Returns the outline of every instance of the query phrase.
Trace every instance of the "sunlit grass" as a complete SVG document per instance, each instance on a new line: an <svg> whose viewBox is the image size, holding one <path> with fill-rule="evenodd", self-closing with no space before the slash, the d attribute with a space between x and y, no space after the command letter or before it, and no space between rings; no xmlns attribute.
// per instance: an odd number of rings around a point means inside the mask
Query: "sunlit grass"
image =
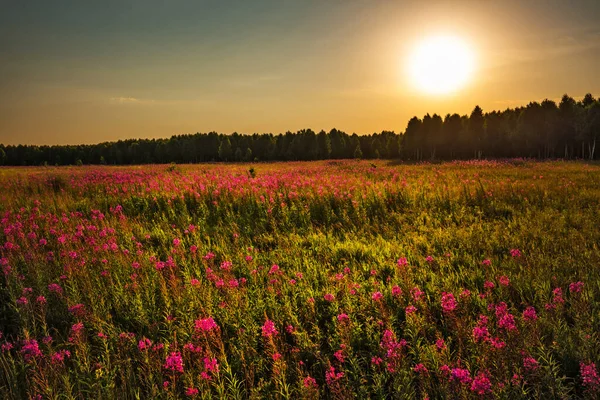
<svg viewBox="0 0 600 400"><path fill-rule="evenodd" d="M133 167L26 168L0 169L1 265L3 272L0 289L0 396L8 398L244 398L353 398L357 397L448 398L538 398L597 397L600 387L595 364L600 357L599 319L600 168L592 164L514 160L392 166L353 161L333 162Z"/></svg>

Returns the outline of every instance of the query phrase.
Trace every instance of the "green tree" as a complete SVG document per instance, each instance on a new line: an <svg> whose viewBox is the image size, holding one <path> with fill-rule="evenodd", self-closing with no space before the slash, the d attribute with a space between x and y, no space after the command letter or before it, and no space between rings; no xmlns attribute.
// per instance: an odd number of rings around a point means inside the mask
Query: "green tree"
<svg viewBox="0 0 600 400"><path fill-rule="evenodd" d="M361 144L357 144L354 151L354 158L357 159L361 159L363 155L360 145Z"/></svg>
<svg viewBox="0 0 600 400"><path fill-rule="evenodd" d="M485 121L482 109L477 105L470 114L467 127L467 132L468 146L471 150L474 157L478 159L482 157L483 146L485 130Z"/></svg>
<svg viewBox="0 0 600 400"><path fill-rule="evenodd" d="M231 143L229 137L225 136L221 139L221 141L218 150L218 155L222 162L223 161L227 161L231 159L232 155L232 148Z"/></svg>

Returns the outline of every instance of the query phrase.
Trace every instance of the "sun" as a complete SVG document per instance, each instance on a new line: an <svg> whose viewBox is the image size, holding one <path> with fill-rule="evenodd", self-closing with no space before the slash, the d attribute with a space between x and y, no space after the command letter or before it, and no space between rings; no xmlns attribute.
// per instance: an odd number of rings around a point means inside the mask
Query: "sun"
<svg viewBox="0 0 600 400"><path fill-rule="evenodd" d="M408 60L408 70L411 82L418 90L428 94L441 95L453 93L464 87L472 77L475 64L473 52L465 42L458 37L450 36L435 36L424 39L416 45Z"/></svg>

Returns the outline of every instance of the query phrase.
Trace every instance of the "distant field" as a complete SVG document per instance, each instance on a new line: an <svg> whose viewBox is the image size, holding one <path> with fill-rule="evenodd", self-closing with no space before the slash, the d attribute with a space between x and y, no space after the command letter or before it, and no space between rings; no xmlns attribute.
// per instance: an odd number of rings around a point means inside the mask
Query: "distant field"
<svg viewBox="0 0 600 400"><path fill-rule="evenodd" d="M600 394L600 201L600 165L569 162L535 162L518 160L502 162L483 161L412 165L348 161L338 162L122 167L0 168L0 398L51 399L216 398L597 398Z"/></svg>

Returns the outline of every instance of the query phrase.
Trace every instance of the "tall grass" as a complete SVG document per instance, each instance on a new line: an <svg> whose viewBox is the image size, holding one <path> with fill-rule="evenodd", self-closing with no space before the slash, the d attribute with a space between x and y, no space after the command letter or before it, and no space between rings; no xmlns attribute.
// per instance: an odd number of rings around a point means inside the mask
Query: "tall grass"
<svg viewBox="0 0 600 400"><path fill-rule="evenodd" d="M600 168L593 164L554 162L460 162L431 165L391 165L351 161L337 162L132 167L22 168L0 169L0 267L0 396L4 398L264 398L574 398L596 398L600 393L597 365L600 358L600 213Z"/></svg>

